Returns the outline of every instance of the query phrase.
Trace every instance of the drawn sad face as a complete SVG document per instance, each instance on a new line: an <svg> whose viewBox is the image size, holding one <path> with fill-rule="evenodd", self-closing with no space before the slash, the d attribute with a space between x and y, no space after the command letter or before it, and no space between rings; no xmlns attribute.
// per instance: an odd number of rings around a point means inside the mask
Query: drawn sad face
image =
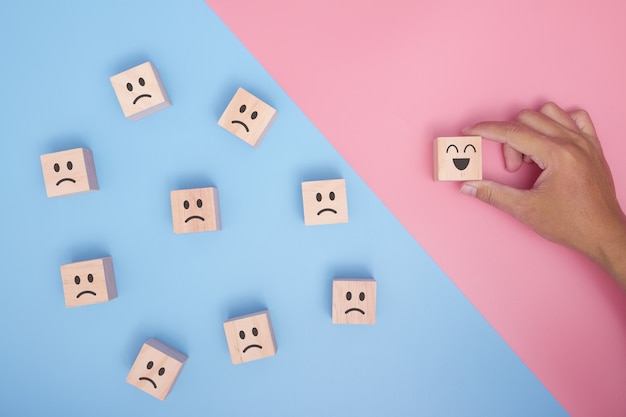
<svg viewBox="0 0 626 417"><path fill-rule="evenodd" d="M224 323L224 329L233 365L273 356L276 352L276 346L268 311L263 311L258 313L237 317L229 320Z"/></svg>
<svg viewBox="0 0 626 417"><path fill-rule="evenodd" d="M174 231L176 234L185 233L214 231L221 229L218 194L217 188L208 187L204 188L171 191L170 195L171 199L172 218Z"/></svg>
<svg viewBox="0 0 626 417"><path fill-rule="evenodd" d="M334 279L333 284L332 307L332 322L335 324L375 324L376 316L376 281L373 279Z"/></svg>

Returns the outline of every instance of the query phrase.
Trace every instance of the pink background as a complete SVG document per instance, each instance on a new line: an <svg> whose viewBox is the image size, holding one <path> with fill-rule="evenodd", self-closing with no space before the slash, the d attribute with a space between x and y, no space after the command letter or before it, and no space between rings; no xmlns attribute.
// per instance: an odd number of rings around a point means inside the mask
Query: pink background
<svg viewBox="0 0 626 417"><path fill-rule="evenodd" d="M410 232L561 403L572 416L623 416L626 412L626 297L602 271L575 253L545 241L503 213L458 193L459 183L435 183L432 179L432 138L459 134L461 129L483 119L509 119L524 107L535 108L550 99L569 109L584 108L591 112L611 166L622 205L626 206L626 175L624 133L626 129L626 4L623 0L583 1L555 1L441 0L346 1L320 0L314 2L206 0ZM484 176L521 187L531 184L537 172L530 168L518 175L505 172L498 144L484 142Z"/></svg>

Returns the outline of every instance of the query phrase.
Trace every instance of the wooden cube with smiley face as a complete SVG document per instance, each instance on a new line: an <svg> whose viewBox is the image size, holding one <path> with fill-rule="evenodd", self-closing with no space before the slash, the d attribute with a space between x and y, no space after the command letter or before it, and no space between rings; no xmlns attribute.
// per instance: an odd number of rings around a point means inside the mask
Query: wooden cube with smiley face
<svg viewBox="0 0 626 417"><path fill-rule="evenodd" d="M156 68L149 61L110 77L110 80L120 105L125 116L130 119L135 121L157 112L172 105Z"/></svg>
<svg viewBox="0 0 626 417"><path fill-rule="evenodd" d="M332 324L375 324L376 320L376 280L369 278L362 279L350 278L337 278L333 280L332 291Z"/></svg>
<svg viewBox="0 0 626 417"><path fill-rule="evenodd" d="M126 379L126 382L155 397L161 400L165 399L171 390L183 367L187 359L186 355L176 350L153 338L144 343Z"/></svg>
<svg viewBox="0 0 626 417"><path fill-rule="evenodd" d="M230 132L252 146L257 146L266 134L277 115L277 111L273 108L247 91L242 88L239 88L218 121L218 125Z"/></svg>
<svg viewBox="0 0 626 417"><path fill-rule="evenodd" d="M346 184L344 179L336 179L332 180L328 180L301 182L305 225L318 225L344 223L348 223L348 210L347 201Z"/></svg>
<svg viewBox="0 0 626 417"><path fill-rule="evenodd" d="M270 319L269 312L266 310L260 312L234 318L230 319L224 323L224 328L231 359L233 364L239 364L276 355L277 348Z"/></svg>
<svg viewBox="0 0 626 417"><path fill-rule="evenodd" d="M112 260L111 256L102 258L62 265L60 268L65 299L66 308L106 302L111 300L117 297L117 291Z"/></svg>
<svg viewBox="0 0 626 417"><path fill-rule="evenodd" d="M439 137L434 140L434 176L437 181L457 181L482 180L482 138L479 136L467 136L465 137Z"/></svg>
<svg viewBox="0 0 626 417"><path fill-rule="evenodd" d="M98 190L98 185L92 151L83 147L63 151L41 155L40 158L46 191L48 197L55 197L88 192Z"/></svg>
<svg viewBox="0 0 626 417"><path fill-rule="evenodd" d="M217 188L211 187L202 188L178 190L171 191L170 196L174 234L201 232L216 231L221 229L221 223L220 216L218 192Z"/></svg>

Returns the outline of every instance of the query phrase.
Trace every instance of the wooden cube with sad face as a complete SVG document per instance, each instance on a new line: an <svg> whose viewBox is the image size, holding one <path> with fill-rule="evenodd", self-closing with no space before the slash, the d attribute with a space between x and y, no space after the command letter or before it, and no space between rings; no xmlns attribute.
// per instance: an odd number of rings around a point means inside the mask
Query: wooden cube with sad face
<svg viewBox="0 0 626 417"><path fill-rule="evenodd" d="M183 367L187 359L186 355L151 337L142 347L126 379L128 383L157 398L163 400L167 397Z"/></svg>
<svg viewBox="0 0 626 417"><path fill-rule="evenodd" d="M58 152L46 154L40 156L46 191L48 197L56 197L93 191L98 190L98 184L93 157L91 150L84 148L78 148Z"/></svg>
<svg viewBox="0 0 626 417"><path fill-rule="evenodd" d="M221 223L220 216L218 192L217 188L211 187L193 189L175 190L170 192L173 227L175 234L201 232L216 231L221 229Z"/></svg>
<svg viewBox="0 0 626 417"><path fill-rule="evenodd" d="M332 324L375 324L376 320L376 280L369 278L362 279L352 278L337 278L333 280L332 293Z"/></svg>
<svg viewBox="0 0 626 417"><path fill-rule="evenodd" d="M111 257L95 259L63 265L60 267L66 307L73 307L106 302L111 300L117 297L117 291L112 261Z"/></svg>
<svg viewBox="0 0 626 417"><path fill-rule="evenodd" d="M277 349L268 310L255 313L230 319L224 323L224 328L231 359L233 364L238 364L272 356L276 354Z"/></svg>

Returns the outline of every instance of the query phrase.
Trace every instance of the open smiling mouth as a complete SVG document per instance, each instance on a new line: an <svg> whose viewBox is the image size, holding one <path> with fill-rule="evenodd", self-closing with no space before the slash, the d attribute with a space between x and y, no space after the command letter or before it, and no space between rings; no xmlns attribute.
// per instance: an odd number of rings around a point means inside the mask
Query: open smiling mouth
<svg viewBox="0 0 626 417"><path fill-rule="evenodd" d="M251 345L250 345L245 348L244 347L243 353L245 353L248 349L253 347L257 348L262 349L262 346L255 344Z"/></svg>
<svg viewBox="0 0 626 417"><path fill-rule="evenodd" d="M151 98L152 96L148 94L144 94L140 95L134 99L133 104L137 104L135 103L141 98L148 97L146 98Z"/></svg>
<svg viewBox="0 0 626 417"><path fill-rule="evenodd" d="M78 298L84 294L93 294L91 295L96 296L96 293L95 292L86 290L87 291L83 291L79 293L76 297L77 298Z"/></svg>
<svg viewBox="0 0 626 417"><path fill-rule="evenodd" d="M151 382L154 387L155 390L157 387L156 383L151 379L147 377L140 377L139 380L145 380Z"/></svg>
<svg viewBox="0 0 626 417"><path fill-rule="evenodd" d="M325 212L331 212L335 214L337 214L337 211L333 209L329 208L327 208L320 210L317 214L318 216Z"/></svg>
<svg viewBox="0 0 626 417"><path fill-rule="evenodd" d="M358 308L351 308L347 310L346 309L345 314L349 314L347 313L355 311L362 313L361 314L365 315L365 312L362 310Z"/></svg>
<svg viewBox="0 0 626 417"><path fill-rule="evenodd" d="M236 120L234 120L230 123L235 124L235 123L238 124L242 125L245 128L247 132L249 132L249 128L248 127L244 122Z"/></svg>
<svg viewBox="0 0 626 417"><path fill-rule="evenodd" d="M192 216L186 219L185 222L186 223L193 219L198 219L202 221L206 221L205 220L203 217L199 216L195 215L197 216Z"/></svg>
<svg viewBox="0 0 626 417"><path fill-rule="evenodd" d="M77 183L75 182L77 181L71 178L64 178L60 180L56 183L57 186L61 184L61 183L65 181L69 181L73 183Z"/></svg>
<svg viewBox="0 0 626 417"><path fill-rule="evenodd" d="M458 170L462 170L466 169L470 161L470 159L468 158L453 158L453 162L455 166Z"/></svg>

